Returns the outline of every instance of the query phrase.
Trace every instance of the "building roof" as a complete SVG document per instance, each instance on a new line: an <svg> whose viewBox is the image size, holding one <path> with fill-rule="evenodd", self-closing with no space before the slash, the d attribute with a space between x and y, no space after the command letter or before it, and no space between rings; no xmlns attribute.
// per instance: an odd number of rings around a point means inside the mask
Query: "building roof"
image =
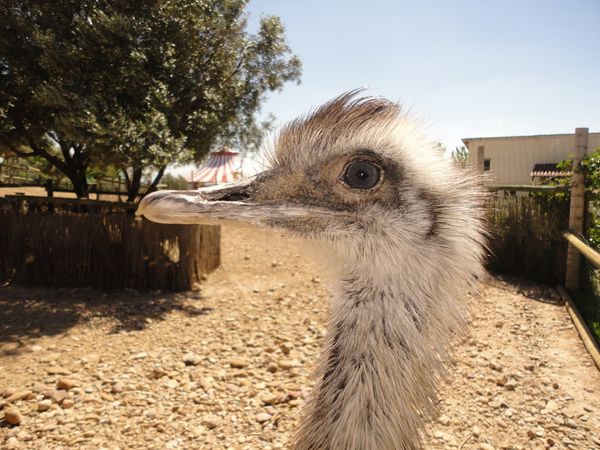
<svg viewBox="0 0 600 450"><path fill-rule="evenodd" d="M473 137L461 138L462 142L466 144L467 142L477 140L499 140L514 139L533 138L556 137L565 137L574 136L574 133L563 133L561 134L548 134L526 135L519 135L503 136L481 137ZM600 136L600 132L589 132L587 136Z"/></svg>
<svg viewBox="0 0 600 450"><path fill-rule="evenodd" d="M533 169L530 174L531 177L554 177L563 175L565 173L557 169L557 163L539 163L534 165Z"/></svg>

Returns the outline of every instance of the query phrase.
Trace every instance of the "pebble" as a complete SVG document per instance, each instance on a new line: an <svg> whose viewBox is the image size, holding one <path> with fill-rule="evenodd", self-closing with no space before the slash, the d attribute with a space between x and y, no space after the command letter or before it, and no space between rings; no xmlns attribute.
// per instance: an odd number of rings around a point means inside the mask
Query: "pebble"
<svg viewBox="0 0 600 450"><path fill-rule="evenodd" d="M218 418L214 416L205 416L202 421L202 425L209 429L213 429L218 427L220 422Z"/></svg>
<svg viewBox="0 0 600 450"><path fill-rule="evenodd" d="M59 366L52 366L46 369L48 374L55 375L56 375L60 374L65 375L69 374L69 371Z"/></svg>
<svg viewBox="0 0 600 450"><path fill-rule="evenodd" d="M11 425L18 425L22 422L23 418L23 417L18 408L14 406L10 406L10 407L4 409L4 420Z"/></svg>
<svg viewBox="0 0 600 450"><path fill-rule="evenodd" d="M73 380L69 378L59 378L57 382L57 389L63 390L67 390L71 389L76 386L76 382Z"/></svg>
<svg viewBox="0 0 600 450"><path fill-rule="evenodd" d="M496 384L499 386L505 386L508 381L508 378L504 375L496 379Z"/></svg>
<svg viewBox="0 0 600 450"><path fill-rule="evenodd" d="M499 363L490 361L488 364L488 367L495 371L502 372L503 370L503 368Z"/></svg>
<svg viewBox="0 0 600 450"><path fill-rule="evenodd" d="M283 344L280 346L280 350L281 350L283 354L288 355L289 355L292 349L292 347L287 344Z"/></svg>
<svg viewBox="0 0 600 450"><path fill-rule="evenodd" d="M450 421L450 420L447 416L443 415L439 417L438 420L439 423L446 426L449 425Z"/></svg>
<svg viewBox="0 0 600 450"><path fill-rule="evenodd" d="M299 361L293 360L280 360L278 364L281 369L288 370L294 368L301 366L300 365Z"/></svg>
<svg viewBox="0 0 600 450"><path fill-rule="evenodd" d="M264 423L270 420L272 417L270 414L266 413L260 413L256 415L256 421L260 423Z"/></svg>
<svg viewBox="0 0 600 450"><path fill-rule="evenodd" d="M49 398L53 401L58 404L62 403L68 396L67 392L63 390L58 390L55 389L44 392L45 397Z"/></svg>
<svg viewBox="0 0 600 450"><path fill-rule="evenodd" d="M153 368L151 374L150 372L149 378L154 379L159 379L167 375L169 373L168 372L160 368Z"/></svg>
<svg viewBox="0 0 600 450"><path fill-rule="evenodd" d="M17 438L13 436L13 437L8 438L5 443L5 449L8 450L18 449L20 445L20 443Z"/></svg>
<svg viewBox="0 0 600 450"><path fill-rule="evenodd" d="M17 433L15 437L19 440L25 442L29 441L33 439L33 436L27 432L22 430Z"/></svg>
<svg viewBox="0 0 600 450"><path fill-rule="evenodd" d="M52 401L49 399L44 399L46 400L41 400L37 405L37 411L40 412L46 411L50 409L52 405Z"/></svg>
<svg viewBox="0 0 600 450"><path fill-rule="evenodd" d="M39 382L35 382L32 387L32 391L36 393L43 393L43 392L48 390L49 388L47 385Z"/></svg>
<svg viewBox="0 0 600 450"><path fill-rule="evenodd" d="M169 379L164 382L164 384L165 386L171 389L173 389L177 388L179 384L177 380L171 379Z"/></svg>
<svg viewBox="0 0 600 450"><path fill-rule="evenodd" d="M248 367L248 363L244 360L240 359L235 358L237 359L232 359L229 361L229 365L233 368L239 368L239 369Z"/></svg>
<svg viewBox="0 0 600 450"><path fill-rule="evenodd" d="M187 352L183 357L183 362L188 366L195 366L199 364L202 360L203 359L199 356L194 354L195 353Z"/></svg>
<svg viewBox="0 0 600 450"><path fill-rule="evenodd" d="M277 395L270 393L268 393L261 397L262 402L268 405L272 405L280 402L281 401L281 397Z"/></svg>
<svg viewBox="0 0 600 450"><path fill-rule="evenodd" d="M546 411L550 412L554 412L558 410L559 408L559 406L557 402L553 400L551 400L546 403L546 408L545 406Z"/></svg>
<svg viewBox="0 0 600 450"><path fill-rule="evenodd" d="M452 440L452 436L447 433L438 430L433 433L433 436L437 439L439 439L445 442Z"/></svg>
<svg viewBox="0 0 600 450"><path fill-rule="evenodd" d="M9 403L14 403L20 400L24 400L28 398L32 393L32 391L30 390L21 390L23 391L18 391L10 396L5 400Z"/></svg>
<svg viewBox="0 0 600 450"><path fill-rule="evenodd" d="M142 329L112 334L107 320L92 313L90 325L78 325L65 335L42 337L43 353L23 353L24 364L0 398L0 449L16 439L18 448L95 448L101 450L122 450L129 448L283 449L289 447L303 402L309 397L312 384L308 376L316 361L325 331L327 294L296 261L277 256L262 260L259 247L249 263L242 263L252 269L246 284L238 287L215 276L203 289L201 300L191 300L188 292L172 298L161 292L148 301L149 321L138 306L113 304L126 312L135 323L147 324ZM435 450L463 449L568 450L600 448L597 389L584 360L578 366L577 336L565 312L522 298L516 303L510 292L500 294L485 286L486 295L476 301L473 338L455 347L460 362L449 370L454 385L442 389L440 417L429 428L429 434L438 431L426 447ZM7 408L18 405L25 423L13 428L3 418ZM58 377L77 381L77 387L58 389ZM36 405L43 399L54 401L46 412L36 414ZM3 366L0 370L0 385L7 386L11 381ZM268 269L271 262L284 261L284 269ZM213 314L188 314L193 306L198 312L212 308ZM553 329L560 334L561 346L557 347ZM297 274L286 279L287 267Z"/></svg>

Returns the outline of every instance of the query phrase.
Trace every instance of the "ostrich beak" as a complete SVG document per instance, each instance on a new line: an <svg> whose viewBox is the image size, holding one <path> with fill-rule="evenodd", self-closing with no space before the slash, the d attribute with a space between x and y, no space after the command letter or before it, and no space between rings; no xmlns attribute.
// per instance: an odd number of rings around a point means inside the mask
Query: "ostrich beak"
<svg viewBox="0 0 600 450"><path fill-rule="evenodd" d="M141 215L154 222L169 224L197 224L214 225L232 223L283 229L309 237L316 228L324 228L333 221L347 220L351 217L349 213L337 211L298 202L290 202L284 194L279 198L270 186L263 186L274 174L268 171L254 177L248 178L232 183L195 190L176 191L172 190L158 191L144 197L138 206L137 215ZM260 200L256 200L257 194L263 190L269 190L269 196L261 195Z"/></svg>
<svg viewBox="0 0 600 450"><path fill-rule="evenodd" d="M140 203L136 214L155 222L169 224L201 224L208 225L231 224L245 224L262 227L282 229L307 237L314 237L315 230L331 228L336 225L346 225L352 221L352 213L345 211L338 211L301 202L289 200L289 195L283 194L278 195L271 181L276 175L269 170L253 177L227 184L194 190L177 191L173 190L158 191L144 197Z"/></svg>
<svg viewBox="0 0 600 450"><path fill-rule="evenodd" d="M136 215L141 215L154 222L170 224L218 224L230 221L256 223L261 214L259 210L265 210L265 205L259 205L249 202L251 188L257 177L243 179L236 182L194 190L165 190L152 193L144 197L139 204ZM274 209L272 205L267 209Z"/></svg>

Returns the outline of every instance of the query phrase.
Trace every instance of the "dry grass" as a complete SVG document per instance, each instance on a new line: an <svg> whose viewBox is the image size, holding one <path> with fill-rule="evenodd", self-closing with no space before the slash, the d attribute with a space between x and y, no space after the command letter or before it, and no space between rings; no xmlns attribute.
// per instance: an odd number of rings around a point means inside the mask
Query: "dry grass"
<svg viewBox="0 0 600 450"><path fill-rule="evenodd" d="M498 196L490 205L488 217L492 233L490 241L490 256L488 260L489 270L552 284L564 282L566 258L566 243L560 233L568 228L568 209L558 204L552 206L538 198L529 196Z"/></svg>
<svg viewBox="0 0 600 450"><path fill-rule="evenodd" d="M15 283L31 285L92 287L106 289L123 288L177 290L190 289L194 283L199 282L201 275L213 270L220 265L220 228L212 226L169 226L151 223L135 217L127 209L119 212L71 213L62 201L53 214L46 211L14 210L8 202L2 203L6 206L0 210L0 261L0 283Z"/></svg>

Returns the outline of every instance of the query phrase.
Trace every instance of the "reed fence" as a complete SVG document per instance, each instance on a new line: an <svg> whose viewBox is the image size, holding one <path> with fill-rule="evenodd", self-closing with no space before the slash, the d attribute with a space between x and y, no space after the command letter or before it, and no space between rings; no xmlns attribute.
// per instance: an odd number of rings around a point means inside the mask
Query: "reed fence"
<svg viewBox="0 0 600 450"><path fill-rule="evenodd" d="M568 204L549 204L546 198L527 195L495 195L490 198L487 216L491 235L488 246L490 254L486 261L489 270L551 284L562 283L565 278L567 246L562 237L562 233L568 226Z"/></svg>
<svg viewBox="0 0 600 450"><path fill-rule="evenodd" d="M202 275L210 272L220 265L220 228L216 226L164 225L153 223L134 215L134 206L108 202L99 202L65 199L50 199L21 196L14 196L0 199L0 284L13 283L33 285L91 287L104 289L131 288L142 290L155 289L176 291L189 289L200 280Z"/></svg>

